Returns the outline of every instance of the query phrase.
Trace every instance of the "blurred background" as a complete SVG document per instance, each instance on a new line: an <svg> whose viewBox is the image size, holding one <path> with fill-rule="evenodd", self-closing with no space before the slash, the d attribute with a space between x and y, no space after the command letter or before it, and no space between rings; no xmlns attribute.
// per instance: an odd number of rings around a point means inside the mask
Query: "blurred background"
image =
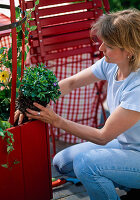
<svg viewBox="0 0 140 200"><path fill-rule="evenodd" d="M109 0L110 6L111 9L109 10L113 11L120 10L128 8L135 8L140 9L140 1L138 0Z"/></svg>
<svg viewBox="0 0 140 200"><path fill-rule="evenodd" d="M8 9L1 9L0 7L0 13L2 13L7 16L10 17L10 10ZM3 4L10 5L10 0L0 0L0 4ZM15 1L15 6L18 6L19 4L19 0L15 0L14 3Z"/></svg>

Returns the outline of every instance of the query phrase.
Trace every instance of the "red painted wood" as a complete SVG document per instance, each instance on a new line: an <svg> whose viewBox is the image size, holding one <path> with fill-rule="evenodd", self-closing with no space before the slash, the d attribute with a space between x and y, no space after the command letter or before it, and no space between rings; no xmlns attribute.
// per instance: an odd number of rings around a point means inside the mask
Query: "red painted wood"
<svg viewBox="0 0 140 200"><path fill-rule="evenodd" d="M50 1L42 0L41 0L39 4L39 8L40 7L51 5L65 3L70 3L77 2L78 4L78 1L76 0L50 0L52 1L48 0ZM33 6L33 1L28 1L26 4L26 9L32 8Z"/></svg>
<svg viewBox="0 0 140 200"><path fill-rule="evenodd" d="M44 45L47 44L45 45L55 44L60 43L58 44L65 42L76 40L82 39L89 38L89 30L86 30L82 31L71 33L65 35L65 38L64 35L60 35L46 38L44 38ZM39 46L38 40L34 40L32 45L34 46L32 47L36 47Z"/></svg>
<svg viewBox="0 0 140 200"><path fill-rule="evenodd" d="M78 50L80 48L79 45L84 45L88 46L86 45L90 44L90 38L85 38L85 39L70 41L63 43L63 42L61 43L49 45L45 45L44 48L44 53L45 51L47 55L48 53L51 54L50 52L54 50L58 50L63 49L70 47L77 47ZM39 56L40 52L40 47L35 48L37 47L33 48L32 48L30 53L32 54L30 55L33 55L37 53ZM98 51L99 45L99 44L94 45L94 44L92 45L88 45L92 47L90 48L94 48L94 51L92 52ZM82 46L81 48L83 48Z"/></svg>
<svg viewBox="0 0 140 200"><path fill-rule="evenodd" d="M86 48L81 48L73 50L72 50L61 52L51 54L47 54L45 57L45 60L50 60L59 58L63 58L65 55L65 58L71 56L75 55L79 55L83 53L92 53L92 47L84 47ZM36 55L38 56L31 57L32 61L32 63L36 63L38 59L39 62L41 62L41 60L40 56Z"/></svg>
<svg viewBox="0 0 140 200"><path fill-rule="evenodd" d="M47 54L45 58L47 59L45 60L49 60L63 57L65 56L66 57L77 55L80 54L78 55L86 53L92 53L92 47L88 46L88 47L79 48L72 50L61 52L54 54L56 53L51 54Z"/></svg>
<svg viewBox="0 0 140 200"><path fill-rule="evenodd" d="M53 0L45 2L47 1L45 0L41 0L39 4L40 7L51 5L57 4L61 3L59 4L63 3L67 3L76 2L77 4L80 3L76 0ZM100 7L102 6L102 1L103 3L103 5L107 13L110 9L109 1L107 0L94 0L96 4L95 6ZM33 6L33 1L28 1L26 4L26 9L32 8ZM86 0L84 1L87 2Z"/></svg>
<svg viewBox="0 0 140 200"><path fill-rule="evenodd" d="M42 0L37 7L37 14L35 10L33 16L36 19L33 21L31 21L30 25L37 25L38 29L32 32L31 47L31 55L35 58L31 58L32 62L35 63L42 62L42 56L44 61L55 58L60 58L70 55L68 56L75 55L69 51L68 47L73 47L81 44L87 44L87 40L92 47L92 43L90 40L89 34L91 25L103 12L101 8L102 6L102 1L100 0L77 2L73 3L69 0L59 1L52 0L51 2ZM67 47L68 52L62 53L58 52L57 56L55 52L53 56L49 51L62 49ZM26 1L26 7L31 6L31 2ZM79 54L84 52L80 48ZM60 3L62 5L55 6ZM75 54L78 54L77 49ZM69 4L62 4L67 2ZM56 5L54 6L47 6L49 5ZM72 11L74 13L68 13ZM56 17L55 14L59 14ZM44 18L40 18L41 15ZM90 52L88 47L88 52ZM93 47L90 48L93 50ZM74 44L75 41L75 45Z"/></svg>
<svg viewBox="0 0 140 200"><path fill-rule="evenodd" d="M85 38L85 39L70 41L63 43L63 42L61 43L49 45L45 45L44 48L44 50L46 53L50 51L62 49L70 47L78 46L82 44L82 45L87 44L89 44L89 38ZM36 53L39 54L40 54L40 47L36 47L38 48L32 48L30 54L31 52L31 55Z"/></svg>
<svg viewBox="0 0 140 200"><path fill-rule="evenodd" d="M51 192L51 188L50 184L51 180L50 168L50 164L49 145L48 139L49 135L47 133L46 125L43 123L39 121L33 121L35 122L28 123L21 128L22 145L23 161L24 180L25 184L25 199L28 200L40 200L38 199L45 200L49 200L50 198Z"/></svg>
<svg viewBox="0 0 140 200"><path fill-rule="evenodd" d="M71 4L67 5L63 6L64 5L60 6L54 7L49 8L51 7L46 8L46 7L42 9L40 9L38 13L39 15L39 17L44 16L46 16L62 13L78 11L86 9L92 9L93 7L93 3L91 2L83 2L85 3ZM32 15L33 19L35 16L35 12L33 12Z"/></svg>
<svg viewBox="0 0 140 200"><path fill-rule="evenodd" d="M94 8L96 9L100 7L102 7L102 0L94 0L93 3Z"/></svg>
<svg viewBox="0 0 140 200"><path fill-rule="evenodd" d="M86 12L74 13L65 15L57 16L50 17L48 18L44 18L40 19L40 23L41 27L45 27L51 25L57 25L61 23L72 22L80 20L79 21L85 20L89 18L95 19L94 18L94 13L92 11L88 11ZM30 24L32 26L36 25L36 21L31 21Z"/></svg>
<svg viewBox="0 0 140 200"><path fill-rule="evenodd" d="M86 30L89 29L89 28L94 21L95 20L90 19L88 20L81 21L77 22L73 22L68 24L61 24L58 26L52 26L46 27L41 29L41 32L42 36L49 37L56 36L60 34L70 33L74 32L78 32L82 30ZM36 29L35 31L32 32L32 38L36 38L38 37L38 33Z"/></svg>
<svg viewBox="0 0 140 200"><path fill-rule="evenodd" d="M9 129L14 135L15 140L15 144L14 146L15 150L9 155L8 160L11 164L12 164L15 159L21 162L18 164L13 166L13 164L11 169L4 168L0 166L0 199L3 200L25 200L24 197L24 189L23 170L22 158L21 147L21 142L20 127L17 127ZM7 161L7 156L8 156L4 148L5 146L4 144L2 145L3 142L0 136L0 165L3 164L5 164Z"/></svg>
<svg viewBox="0 0 140 200"><path fill-rule="evenodd" d="M35 12L36 22L38 34L38 40L39 38L38 42L39 40L40 51L42 59L43 59L45 55L44 53L43 38L41 33L40 35L41 31L41 26L38 12L38 8L39 7L35 6ZM36 0L32 0L34 1L34 6L36 1Z"/></svg>
<svg viewBox="0 0 140 200"><path fill-rule="evenodd" d="M81 2L75 1L74 5L70 0L57 1L55 0L50 1L42 0L36 8L37 12L35 11L33 15L35 18L35 20L30 22L31 26L37 24L38 28L32 32L31 47L31 59L33 63L42 62L42 57L44 61L55 58L61 58L66 56L74 55L71 50L70 53L68 47L73 47L77 45L83 44L87 44L91 45L91 49L93 50L92 43L90 40L89 34L91 25L103 12L101 8L102 6L102 0L85 1ZM53 55L48 51L58 50L62 49L67 47L67 52L63 53L58 52L58 54L53 52L55 54ZM33 5L31 2L27 1L25 6L28 8ZM84 52L80 48L79 54ZM75 53L78 54L78 47ZM85 52L91 52L88 47L88 51ZM67 2L69 4L62 4ZM55 5L55 6L47 6L49 5ZM57 6L60 2L61 5ZM68 13L72 11L74 13ZM44 18L39 18L42 17Z"/></svg>
<svg viewBox="0 0 140 200"><path fill-rule="evenodd" d="M5 200L40 200L38 199L45 200L49 200L52 198L51 177L50 153L49 144L49 138L47 126L43 123L39 121L33 121L35 122L30 122L23 125L19 126L9 129L14 134L15 142L15 150L10 154L9 159L11 163L16 159L16 160L20 161L20 164L14 165L11 169L7 169L0 166L0 199ZM4 148L2 141L0 139L0 164L6 163L7 155Z"/></svg>

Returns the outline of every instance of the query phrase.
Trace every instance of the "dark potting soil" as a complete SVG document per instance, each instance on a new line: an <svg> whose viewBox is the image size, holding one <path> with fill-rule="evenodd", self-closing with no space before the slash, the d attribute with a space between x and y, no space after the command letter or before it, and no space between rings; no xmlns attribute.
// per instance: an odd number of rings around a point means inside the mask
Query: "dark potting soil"
<svg viewBox="0 0 140 200"><path fill-rule="evenodd" d="M40 111L40 109L39 109L32 104L35 102L36 102L42 105L42 106L46 106L48 104L45 102L40 101L37 97L35 101L34 101L30 98L25 97L20 91L19 94L19 95L16 101L16 110L20 110L24 115L25 116L24 118L24 122L30 121L27 119L29 118L27 118L25 113L27 112L26 109L29 108L36 111Z"/></svg>

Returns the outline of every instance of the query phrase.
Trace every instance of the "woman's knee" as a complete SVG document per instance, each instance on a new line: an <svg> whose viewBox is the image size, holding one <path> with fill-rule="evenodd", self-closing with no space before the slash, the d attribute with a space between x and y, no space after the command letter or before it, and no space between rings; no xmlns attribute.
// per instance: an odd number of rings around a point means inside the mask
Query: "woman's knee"
<svg viewBox="0 0 140 200"><path fill-rule="evenodd" d="M69 158L65 151L66 150L63 150L56 154L53 160L53 165L58 172L62 174L69 175L71 175L70 173L73 171L73 160ZM73 176L73 173L72 175Z"/></svg>
<svg viewBox="0 0 140 200"><path fill-rule="evenodd" d="M77 177L78 178L82 180L84 178L93 173L94 174L96 170L94 166L94 163L89 163L91 162L89 158L88 153L81 153L79 154L75 157L75 158L73 162L73 168L75 173ZM91 169L90 165L92 165L92 171L91 173Z"/></svg>
<svg viewBox="0 0 140 200"><path fill-rule="evenodd" d="M58 171L61 173L68 173L73 170L73 160L81 151L85 151L89 149L89 150L91 149L93 145L88 142L84 142L86 143L82 143L74 145L63 150L56 154L56 155L53 160L53 164L57 170Z"/></svg>
<svg viewBox="0 0 140 200"><path fill-rule="evenodd" d="M101 150L97 149L99 150L92 150L88 152L78 154L78 156L76 156L73 162L73 168L75 173L77 177L90 176L100 176L100 167L102 168L103 163L101 157L100 159L100 155L99 155Z"/></svg>

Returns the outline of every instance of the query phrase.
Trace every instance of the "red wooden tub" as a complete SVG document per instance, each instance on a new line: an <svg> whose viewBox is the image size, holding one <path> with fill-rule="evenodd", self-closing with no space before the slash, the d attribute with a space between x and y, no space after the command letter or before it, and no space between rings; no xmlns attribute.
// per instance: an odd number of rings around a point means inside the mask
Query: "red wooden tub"
<svg viewBox="0 0 140 200"><path fill-rule="evenodd" d="M20 164L11 165L11 168L5 168L0 165L0 199L3 200L44 200L49 200L52 198L51 175L50 152L49 139L48 128L46 124L42 122L38 121L33 121L16 127L10 128L9 131L13 133L15 141L15 147L14 145L15 150L10 154L8 159L12 164L14 160L20 161ZM4 147L2 140L0 140L0 164L5 164L7 161L7 154Z"/></svg>

